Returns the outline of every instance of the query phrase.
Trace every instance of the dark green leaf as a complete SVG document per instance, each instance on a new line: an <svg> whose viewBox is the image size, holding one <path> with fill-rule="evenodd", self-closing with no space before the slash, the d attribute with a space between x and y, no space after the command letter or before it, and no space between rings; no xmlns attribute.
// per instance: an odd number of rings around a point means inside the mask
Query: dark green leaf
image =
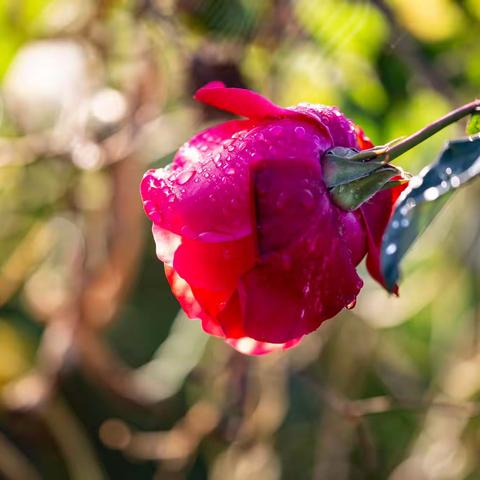
<svg viewBox="0 0 480 480"><path fill-rule="evenodd" d="M444 204L450 192L471 180L480 174L480 134L463 139L449 142L436 163L427 168L411 180L409 187L405 190L397 203L395 210L383 238L381 253L381 259L382 271L388 287L392 289L399 277L399 266L405 254L416 239L425 229Z"/></svg>

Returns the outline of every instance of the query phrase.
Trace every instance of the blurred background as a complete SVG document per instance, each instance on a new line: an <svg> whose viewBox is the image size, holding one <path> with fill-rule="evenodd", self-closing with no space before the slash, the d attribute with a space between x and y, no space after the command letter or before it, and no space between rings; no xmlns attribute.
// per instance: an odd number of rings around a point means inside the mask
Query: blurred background
<svg viewBox="0 0 480 480"><path fill-rule="evenodd" d="M19 480L181 479L202 480L480 479L480 183L458 191L406 259L400 298L391 298L365 275L366 283L355 309L339 315L291 351L260 358L246 357L202 333L199 322L187 321L170 293L141 207L138 185L143 172L169 154L197 130L227 117L192 102L193 90L212 80L258 90L284 106L304 101L337 105L378 144L410 133L455 107L480 95L480 0L69 0L3 0L0 9L0 478ZM463 135L463 125L452 126L404 156L398 162L413 174L435 159L445 139Z"/></svg>

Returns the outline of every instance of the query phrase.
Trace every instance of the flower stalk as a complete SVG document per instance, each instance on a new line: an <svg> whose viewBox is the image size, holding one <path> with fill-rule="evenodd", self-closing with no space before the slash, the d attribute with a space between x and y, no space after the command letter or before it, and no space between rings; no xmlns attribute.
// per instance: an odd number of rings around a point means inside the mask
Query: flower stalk
<svg viewBox="0 0 480 480"><path fill-rule="evenodd" d="M378 159L386 163L390 162L401 155L424 141L448 126L454 123L468 115L476 112L480 112L480 99L477 99L450 112L422 129L403 139L396 140L385 145L361 151L349 159L356 161L368 161Z"/></svg>

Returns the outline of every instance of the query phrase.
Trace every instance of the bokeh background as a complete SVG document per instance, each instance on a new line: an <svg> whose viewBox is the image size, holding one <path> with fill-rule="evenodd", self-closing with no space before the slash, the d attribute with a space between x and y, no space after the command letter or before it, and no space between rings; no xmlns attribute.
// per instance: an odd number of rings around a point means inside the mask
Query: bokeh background
<svg viewBox="0 0 480 480"><path fill-rule="evenodd" d="M195 131L227 117L192 102L192 91L212 79L258 90L284 106L303 101L337 105L379 143L410 133L453 108L480 95L480 0L56 0L3 0L0 4L0 477L13 480L187 479L196 480L385 479L404 480L480 479L480 183L459 190L407 257L399 299L390 297L367 277L356 308L331 320L291 351L258 358L242 356L220 341L203 335L199 323L187 320L169 291L141 207L137 186L144 170L159 164ZM398 160L413 174L435 159L446 139L464 134L462 124L447 129Z"/></svg>

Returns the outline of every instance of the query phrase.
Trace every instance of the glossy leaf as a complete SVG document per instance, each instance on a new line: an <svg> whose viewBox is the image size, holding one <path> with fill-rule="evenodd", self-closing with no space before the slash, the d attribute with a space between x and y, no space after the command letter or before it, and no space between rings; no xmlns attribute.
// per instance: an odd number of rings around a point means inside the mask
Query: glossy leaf
<svg viewBox="0 0 480 480"><path fill-rule="evenodd" d="M405 254L416 239L425 229L441 208L447 199L450 192L471 180L480 174L480 134L463 139L449 142L436 163L425 169L417 176L412 179L409 186L400 197L383 238L381 256L382 271L388 287L392 289L399 276L399 266Z"/></svg>

